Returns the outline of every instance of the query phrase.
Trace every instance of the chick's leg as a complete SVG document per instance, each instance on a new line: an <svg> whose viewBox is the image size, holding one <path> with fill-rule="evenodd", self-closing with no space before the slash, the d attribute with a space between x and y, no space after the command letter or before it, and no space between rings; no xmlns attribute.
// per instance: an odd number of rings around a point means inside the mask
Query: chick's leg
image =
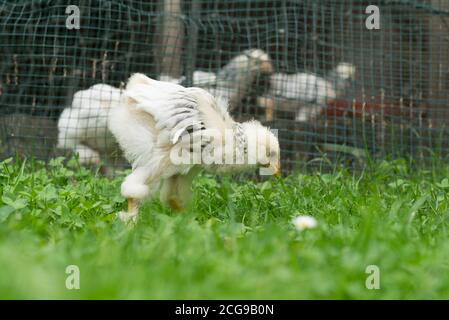
<svg viewBox="0 0 449 320"><path fill-rule="evenodd" d="M133 212L137 209L137 205L136 200L132 198L129 198L127 199L128 203L128 212Z"/></svg>
<svg viewBox="0 0 449 320"><path fill-rule="evenodd" d="M176 175L166 179L163 183L160 194L160 198L161 202L176 211L183 211L188 205L191 199L192 195L192 190L191 190L193 178L199 173L199 169L195 167L190 170L186 175Z"/></svg>
<svg viewBox="0 0 449 320"><path fill-rule="evenodd" d="M138 218L138 200L137 200L133 198L129 198L127 199L128 207L127 211L120 211L118 215L118 216L122 221L127 223L130 222L134 223L137 222Z"/></svg>
<svg viewBox="0 0 449 320"><path fill-rule="evenodd" d="M124 222L127 223L131 222L133 223L137 222L138 214L138 208L136 200L131 198L127 198L128 207L127 211L120 211L118 214L119 219Z"/></svg>
<svg viewBox="0 0 449 320"><path fill-rule="evenodd" d="M148 179L151 175L151 170L146 167L139 167L134 170L131 174L127 176L121 186L121 193L128 201L128 212L119 212L119 217L122 221L127 222L129 221L136 222L138 218L138 206L140 201L144 199L150 195L150 189L147 184Z"/></svg>
<svg viewBox="0 0 449 320"><path fill-rule="evenodd" d="M160 192L160 199L163 204L167 206L176 211L182 211L185 205L184 200L179 193L178 180L181 179L179 175L174 176L164 180Z"/></svg>

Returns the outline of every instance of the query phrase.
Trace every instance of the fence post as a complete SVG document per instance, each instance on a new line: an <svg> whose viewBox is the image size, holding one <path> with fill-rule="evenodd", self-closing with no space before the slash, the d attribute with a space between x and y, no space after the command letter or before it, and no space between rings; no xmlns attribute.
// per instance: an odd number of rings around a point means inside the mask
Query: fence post
<svg viewBox="0 0 449 320"><path fill-rule="evenodd" d="M449 22L449 18L438 15L432 15L430 19L429 32L430 37L429 42L429 47L430 55L429 55L431 67L429 69L430 76L429 86L430 98L443 98L445 78L444 77L448 75L449 69L449 61L446 59L441 59L447 55L448 44L447 37L447 25ZM449 9L449 3L446 4L439 0L431 0L432 6L442 9Z"/></svg>
<svg viewBox="0 0 449 320"><path fill-rule="evenodd" d="M449 113L446 108L447 102L449 99L449 60L448 56L449 48L449 40L447 35L449 22L449 17L446 15L435 14L430 17L428 35L429 35L428 48L428 62L429 66L427 76L428 80L428 95L427 99L428 103L427 111L429 112L428 119L429 130L433 126L438 127L446 127L446 124L449 119ZM438 0L431 0L431 6L443 11L449 11L449 2ZM441 143L441 150L444 150L448 145L444 134ZM444 128L443 132L448 129Z"/></svg>
<svg viewBox="0 0 449 320"><path fill-rule="evenodd" d="M182 51L184 40L184 23L182 19L182 0L160 0L159 6L162 17L158 23L156 34L160 35L155 37L155 41L156 45L155 52L156 71L161 75L169 76L178 79L182 76L182 65L181 63Z"/></svg>
<svg viewBox="0 0 449 320"><path fill-rule="evenodd" d="M196 60L198 40L198 27L197 23L200 16L201 4L200 6L199 0L191 0L190 8L188 23L188 29L186 33L188 39L187 50L186 72L185 73L187 86L193 86L193 74L195 70L196 66Z"/></svg>

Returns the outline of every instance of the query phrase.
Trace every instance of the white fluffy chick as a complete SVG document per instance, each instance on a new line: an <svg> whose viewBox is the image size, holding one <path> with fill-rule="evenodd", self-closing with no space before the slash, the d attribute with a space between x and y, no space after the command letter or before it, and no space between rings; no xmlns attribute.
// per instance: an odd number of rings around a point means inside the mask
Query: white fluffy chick
<svg viewBox="0 0 449 320"><path fill-rule="evenodd" d="M327 101L335 99L343 94L355 78L355 74L356 70L355 66L349 63L340 63L325 77L321 77L313 73L305 73L287 74L279 73L273 74L270 78L270 86L269 95L276 97L303 102L308 107L302 108L298 108L295 119L300 122L304 122L311 118L316 117L326 105Z"/></svg>
<svg viewBox="0 0 449 320"><path fill-rule="evenodd" d="M112 111L109 122L109 128L116 138L126 157L132 165L132 173L127 176L121 186L121 194L128 199L128 211L119 213L119 217L125 221L137 221L138 205L143 199L152 197L161 187L160 197L162 202L176 210L182 210L188 203L192 193L190 189L192 180L200 170L223 173L241 171L260 166L270 168L273 174L279 174L279 157L280 153L278 139L270 130L256 121L239 124L232 119L223 100L214 98L211 94L201 88L186 88L176 84L154 80L142 74L134 74L129 80L123 95L122 103ZM180 162L178 155L183 153L189 156ZM204 156L214 154L214 160L210 161ZM239 165L237 159L243 160Z"/></svg>
<svg viewBox="0 0 449 320"><path fill-rule="evenodd" d="M108 119L110 110L119 105L121 98L121 90L105 84L96 84L88 89L75 92L71 107L64 109L58 121L58 143L57 147L63 149L69 149L79 156L79 162L86 165L93 164L99 164L101 159L100 154L105 154L112 153L119 150L114 138L108 130Z"/></svg>

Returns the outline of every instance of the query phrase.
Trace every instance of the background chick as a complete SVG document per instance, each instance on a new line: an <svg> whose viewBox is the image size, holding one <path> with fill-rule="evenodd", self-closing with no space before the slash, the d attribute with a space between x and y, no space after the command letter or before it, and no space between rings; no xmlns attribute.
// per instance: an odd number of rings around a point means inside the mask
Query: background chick
<svg viewBox="0 0 449 320"><path fill-rule="evenodd" d="M292 74L276 73L271 76L270 81L270 88L267 96L257 98L257 104L262 107L269 109L293 109L295 112L295 120L299 122L305 122L319 115L329 100L334 100L344 95L346 91L354 80L356 71L355 66L349 63L339 63L336 67L324 77L322 77L314 73L307 73L307 72Z"/></svg>
<svg viewBox="0 0 449 320"><path fill-rule="evenodd" d="M259 75L273 73L273 67L269 55L260 49L249 49L244 51L239 55L235 57L216 74L209 72L199 71L195 71L193 75L194 85L206 89L213 95L217 97L222 97L229 101L229 108L232 112L249 92L254 81Z"/></svg>
<svg viewBox="0 0 449 320"><path fill-rule="evenodd" d="M115 140L108 129L108 118L111 109L117 107L120 103L121 93L120 89L104 84L97 84L86 90L79 91L74 94L73 101L70 107L63 110L58 122L58 142L57 147L61 149L71 150L78 155L80 164L89 165L98 165L102 159L109 155L116 155L120 151Z"/></svg>

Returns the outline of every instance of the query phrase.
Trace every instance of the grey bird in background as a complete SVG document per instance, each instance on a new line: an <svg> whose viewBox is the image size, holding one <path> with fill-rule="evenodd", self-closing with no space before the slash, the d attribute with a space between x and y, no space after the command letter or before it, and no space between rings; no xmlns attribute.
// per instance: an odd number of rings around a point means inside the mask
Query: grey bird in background
<svg viewBox="0 0 449 320"><path fill-rule="evenodd" d="M249 49L242 52L233 58L217 72L203 71L199 70L193 71L193 86L203 88L216 97L220 97L229 101L229 110L235 109L242 100L249 92L253 83L257 76L264 74L272 74L274 69L269 55L264 51L260 49ZM177 79L167 76L161 76L158 80L179 84L183 83L185 77Z"/></svg>

